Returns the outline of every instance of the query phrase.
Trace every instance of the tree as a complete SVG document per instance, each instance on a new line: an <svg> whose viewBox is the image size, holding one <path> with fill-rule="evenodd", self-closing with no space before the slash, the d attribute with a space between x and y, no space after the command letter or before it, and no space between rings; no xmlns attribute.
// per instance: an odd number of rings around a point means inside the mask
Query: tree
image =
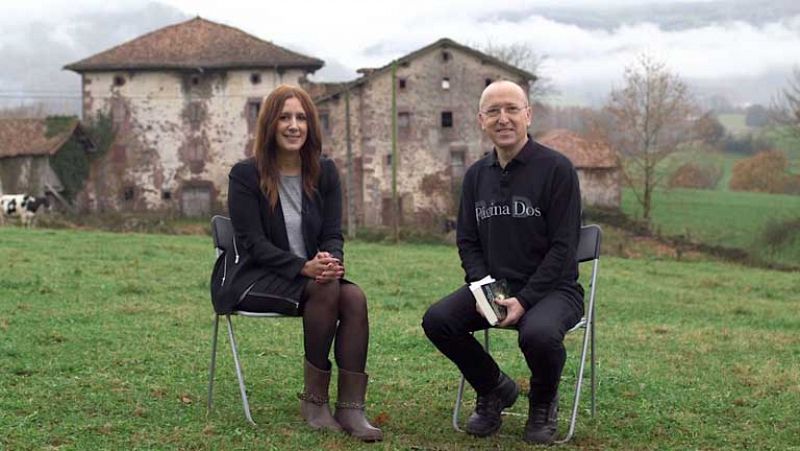
<svg viewBox="0 0 800 451"><path fill-rule="evenodd" d="M763 106L759 104L755 104L746 108L745 113L746 114L745 121L746 125L750 127L764 127L768 125L770 120L769 115L769 111Z"/></svg>
<svg viewBox="0 0 800 451"><path fill-rule="evenodd" d="M484 44L475 45L480 51L494 57L503 62L529 72L537 76L537 80L529 86L529 100L531 103L558 92L550 78L542 74L545 63L548 58L544 55L540 55L529 45L523 42L518 42L510 44L499 44L488 41Z"/></svg>
<svg viewBox="0 0 800 451"><path fill-rule="evenodd" d="M752 157L738 161L734 166L732 172L732 177L729 183L730 189L736 191L750 191L770 193L792 193L795 177L790 171L790 164L785 154L777 150L764 150Z"/></svg>
<svg viewBox="0 0 800 451"><path fill-rule="evenodd" d="M795 68L788 81L788 86L782 89L773 103L773 119L778 123L790 126L796 134L800 135L800 68Z"/></svg>
<svg viewBox="0 0 800 451"><path fill-rule="evenodd" d="M726 130L724 126L712 112L707 112L697 119L695 126L696 138L713 147L719 147L723 142L726 136Z"/></svg>
<svg viewBox="0 0 800 451"><path fill-rule="evenodd" d="M664 174L657 173L658 166L671 154L677 151L681 145L693 139L696 123L696 106L686 84L675 74L669 71L664 64L647 55L643 55L625 69L623 89L613 90L605 108L610 118L608 130L609 140L623 157L623 177L634 193L643 210L643 218L649 222L651 216L654 190Z"/></svg>

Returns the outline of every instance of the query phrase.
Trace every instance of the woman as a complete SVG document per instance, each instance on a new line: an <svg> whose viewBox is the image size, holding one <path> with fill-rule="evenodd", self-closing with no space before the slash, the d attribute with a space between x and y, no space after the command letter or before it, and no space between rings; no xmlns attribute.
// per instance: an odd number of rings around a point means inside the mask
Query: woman
<svg viewBox="0 0 800 451"><path fill-rule="evenodd" d="M295 305L303 320L305 362L304 375L304 391L300 395L302 416L312 428L344 431L364 441L382 441L382 431L372 426L364 416L364 403L368 377L365 371L368 343L368 321L366 297L358 286L344 279L343 240L341 229L341 192L338 174L333 161L321 157L321 137L317 111L308 94L299 87L281 85L262 101L258 118L253 158L237 163L230 172L228 201L237 252L233 269L229 268L230 285L222 290L222 309L286 312L286 307ZM328 357L333 342L338 372L338 400L335 414L331 415L328 405L328 389L332 367Z"/></svg>

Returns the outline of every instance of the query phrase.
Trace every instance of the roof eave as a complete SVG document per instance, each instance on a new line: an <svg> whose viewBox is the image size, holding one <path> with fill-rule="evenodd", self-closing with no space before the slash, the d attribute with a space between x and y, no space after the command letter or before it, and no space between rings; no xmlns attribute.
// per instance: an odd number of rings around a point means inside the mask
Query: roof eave
<svg viewBox="0 0 800 451"><path fill-rule="evenodd" d="M422 54L439 47L451 47L459 49L465 52L499 66L511 72L517 73L520 77L524 78L530 82L535 82L538 78L536 75L509 64L489 55L458 43L448 38L442 38L433 43L414 51L394 60L388 64L348 83L340 89L314 100L317 102L323 102L340 95L347 89L351 89L377 77L391 69L392 64L396 63L400 64L404 62L410 61Z"/></svg>
<svg viewBox="0 0 800 451"><path fill-rule="evenodd" d="M321 60L316 62L304 63L277 64L271 63L234 63L212 64L167 64L163 63L143 64L83 64L77 63L64 66L63 69L73 71L77 73L119 71L147 71L170 70L203 70L207 69L214 70L257 69L277 69L288 70L297 69L309 72L314 72L322 68L324 64Z"/></svg>

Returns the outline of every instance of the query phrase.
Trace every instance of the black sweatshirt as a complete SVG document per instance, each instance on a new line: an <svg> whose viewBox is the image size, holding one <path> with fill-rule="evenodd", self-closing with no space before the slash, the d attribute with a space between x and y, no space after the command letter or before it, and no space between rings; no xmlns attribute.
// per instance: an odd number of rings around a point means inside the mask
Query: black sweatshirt
<svg viewBox="0 0 800 451"><path fill-rule="evenodd" d="M457 227L457 244L467 282L478 280L489 274L497 279L507 278L513 292L526 310L530 308L550 292L557 289L576 290L582 296L584 292L577 282L578 272L576 254L580 231L581 206L578 176L571 162L563 155L528 138L528 142L503 170L498 162L496 151L491 152L469 168L464 177Z"/></svg>

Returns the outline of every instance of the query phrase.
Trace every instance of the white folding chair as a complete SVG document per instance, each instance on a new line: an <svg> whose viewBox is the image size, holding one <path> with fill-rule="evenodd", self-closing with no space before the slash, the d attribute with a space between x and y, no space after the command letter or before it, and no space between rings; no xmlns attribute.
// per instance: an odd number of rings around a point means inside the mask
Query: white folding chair
<svg viewBox="0 0 800 451"><path fill-rule="evenodd" d="M581 228L577 257L579 263L592 262L588 301L588 306L584 316L567 334L583 329L584 332L574 397L568 432L563 439L557 440L556 443L567 443L573 436L577 419L579 403L585 367L587 350L590 356L591 406L591 414L594 418L596 411L596 382L595 343L595 303L596 285L599 268L600 248L602 232L598 225L588 225ZM455 430L462 431L459 425L459 419L465 386L465 379L462 374L459 386L455 405L453 410L452 423ZM485 329L484 334L484 349L489 352L489 329ZM517 330L513 328L495 328L502 330Z"/></svg>
<svg viewBox="0 0 800 451"><path fill-rule="evenodd" d="M228 338L230 343L241 395L244 412L248 422L253 425L257 425L252 418L245 385L243 373L239 358L231 316L234 315L253 318L281 318L290 316L274 313L253 312L237 310L229 313L215 313L213 328L211 359L209 371L209 380L207 404L207 413L211 411L213 404L213 387L215 371L219 318L224 315L227 324ZM212 219L212 235L217 256L224 252L234 252L233 246L234 234L230 219L216 214Z"/></svg>

